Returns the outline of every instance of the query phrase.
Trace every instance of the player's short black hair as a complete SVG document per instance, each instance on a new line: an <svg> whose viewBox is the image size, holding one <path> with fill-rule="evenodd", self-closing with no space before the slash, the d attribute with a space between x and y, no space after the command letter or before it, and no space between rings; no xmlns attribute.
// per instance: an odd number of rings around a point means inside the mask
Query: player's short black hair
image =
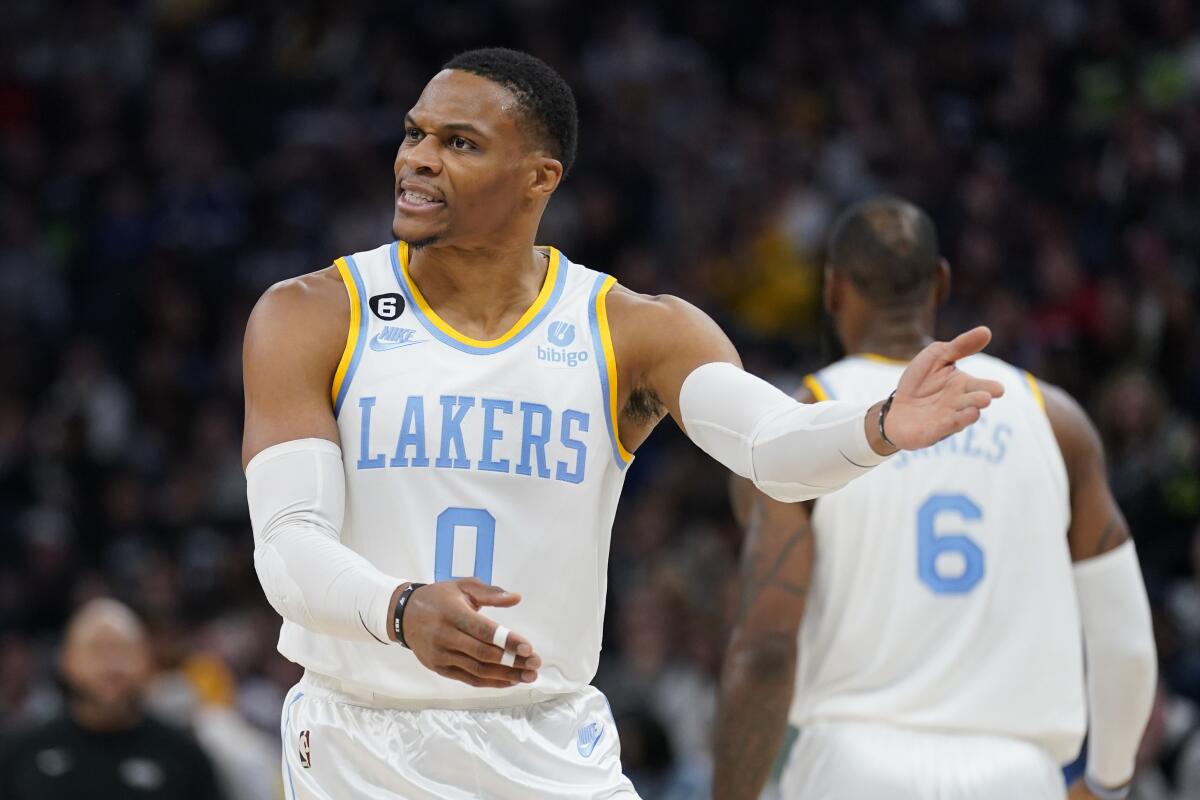
<svg viewBox="0 0 1200 800"><path fill-rule="evenodd" d="M443 69L462 70L491 80L507 88L516 97L520 110L531 124L532 132L549 151L551 156L562 163L566 174L575 161L578 133L577 107L574 95L569 85L552 67L530 54L506 48L484 48L462 52L444 65Z"/></svg>
<svg viewBox="0 0 1200 800"><path fill-rule="evenodd" d="M830 268L845 273L860 291L873 301L885 306L904 306L922 302L936 276L941 259L936 230L928 215L914 204L898 198L885 196L860 202L844 212L835 223L830 241L827 261Z"/></svg>

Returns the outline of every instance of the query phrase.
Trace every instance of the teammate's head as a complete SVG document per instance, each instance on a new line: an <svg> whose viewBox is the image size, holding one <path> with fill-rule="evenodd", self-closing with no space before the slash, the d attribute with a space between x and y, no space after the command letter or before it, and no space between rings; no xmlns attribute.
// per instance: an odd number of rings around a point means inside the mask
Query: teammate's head
<svg viewBox="0 0 1200 800"><path fill-rule="evenodd" d="M921 209L906 201L892 197L879 197L856 204L843 213L834 224L828 250L825 297L826 308L833 316L846 347L853 347L846 339L847 327L855 328L872 320L895 320L908 318L926 322L932 329L934 309L947 297L949 286L949 266L940 254L936 231L931 220Z"/></svg>
<svg viewBox="0 0 1200 800"><path fill-rule="evenodd" d="M134 613L121 603L110 599L97 599L86 604L68 621L60 659L61 673L71 693L76 712L86 714L86 722L93 726L117 727L135 720L140 712L141 697L149 674L149 652L145 629Z"/></svg>
<svg viewBox="0 0 1200 800"><path fill-rule="evenodd" d="M393 233L416 247L445 243L463 247L503 245L508 240L533 237L546 202L574 161L577 137L577 113L573 93L566 83L550 66L528 54L501 48L472 50L456 56L428 83L406 119L404 137L395 159L396 203Z"/></svg>

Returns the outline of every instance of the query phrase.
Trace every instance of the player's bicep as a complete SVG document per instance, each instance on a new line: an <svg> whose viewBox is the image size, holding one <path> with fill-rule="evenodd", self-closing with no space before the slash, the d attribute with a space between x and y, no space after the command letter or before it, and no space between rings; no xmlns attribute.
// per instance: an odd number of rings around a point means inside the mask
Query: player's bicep
<svg viewBox="0 0 1200 800"><path fill-rule="evenodd" d="M1129 538L1129 528L1108 484L1105 455L1099 434L1081 407L1062 390L1052 386L1043 385L1047 413L1066 464L1070 486L1071 520L1068 537L1072 560L1079 561L1089 559L1114 549Z"/></svg>
<svg viewBox="0 0 1200 800"><path fill-rule="evenodd" d="M243 349L243 375L245 395L245 427L243 443L243 465L267 447L296 439L319 438L338 443L339 438L330 395L332 377L343 347L349 318L348 299L338 299L337 286L311 278L304 281L287 283L270 289L256 305L248 323Z"/></svg>
<svg viewBox="0 0 1200 800"><path fill-rule="evenodd" d="M625 292L612 298L615 302L610 305L621 317L619 331L614 327L614 335L621 338L621 350L633 356L634 385L647 390L660 401L668 413L683 427L679 407L680 390L684 381L697 367L714 362L727 362L741 367L741 360L733 344L717 324L704 312L682 299L671 296L647 297Z"/></svg>

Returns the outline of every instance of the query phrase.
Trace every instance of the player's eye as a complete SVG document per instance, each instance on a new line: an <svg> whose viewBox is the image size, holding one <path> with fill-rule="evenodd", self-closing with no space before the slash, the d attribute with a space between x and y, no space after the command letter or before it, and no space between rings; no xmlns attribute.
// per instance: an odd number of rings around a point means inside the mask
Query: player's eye
<svg viewBox="0 0 1200 800"><path fill-rule="evenodd" d="M460 136L452 136L449 143L452 149L461 150L465 150L474 149L474 144L469 140Z"/></svg>
<svg viewBox="0 0 1200 800"><path fill-rule="evenodd" d="M418 129L414 127L409 127L405 129L405 140L411 142L419 141L422 136L422 132Z"/></svg>

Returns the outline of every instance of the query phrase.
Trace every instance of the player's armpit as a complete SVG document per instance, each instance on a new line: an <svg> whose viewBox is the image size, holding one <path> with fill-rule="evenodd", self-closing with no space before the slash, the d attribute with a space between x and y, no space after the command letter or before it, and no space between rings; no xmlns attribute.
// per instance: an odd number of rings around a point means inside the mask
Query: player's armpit
<svg viewBox="0 0 1200 800"><path fill-rule="evenodd" d="M714 745L714 797L751 800L757 798L777 757L787 730L787 714L793 692L797 649L797 632L802 619L813 564L814 546L810 521L810 504L779 503L758 492L748 480L734 476L730 488L736 516L747 535L743 550L739 598L735 620L722 671Z"/></svg>
<svg viewBox="0 0 1200 800"><path fill-rule="evenodd" d="M1098 432L1080 405L1064 391L1054 386L1042 383L1041 387L1047 414L1064 459L1070 485L1071 523L1068 533L1068 540L1073 560L1077 562L1096 557L1114 549L1130 538L1129 529L1108 485L1104 450Z"/></svg>
<svg viewBox="0 0 1200 800"><path fill-rule="evenodd" d="M336 269L332 267L274 285L260 298L249 318L243 348L243 376L245 391L245 426L243 442L243 466L261 451L278 443L309 438L325 439L338 444L339 438L330 395L332 379L346 342L350 318L349 301L344 284Z"/></svg>

